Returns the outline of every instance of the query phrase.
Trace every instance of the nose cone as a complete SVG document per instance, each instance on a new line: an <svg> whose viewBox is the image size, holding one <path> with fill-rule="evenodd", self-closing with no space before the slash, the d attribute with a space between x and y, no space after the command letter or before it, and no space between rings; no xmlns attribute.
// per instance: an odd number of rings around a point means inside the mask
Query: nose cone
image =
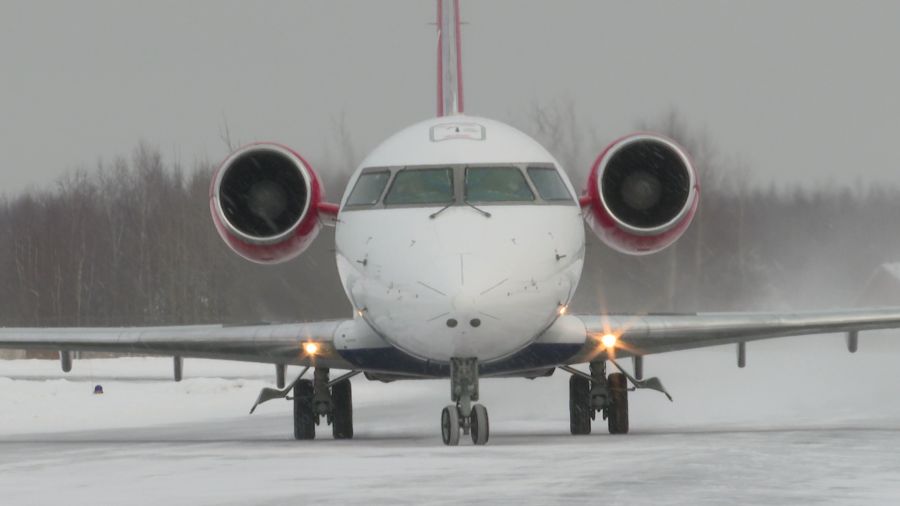
<svg viewBox="0 0 900 506"><path fill-rule="evenodd" d="M476 312L477 305L477 296L469 291L464 290L460 290L457 294L451 297L451 307L454 312L459 313L472 313Z"/></svg>
<svg viewBox="0 0 900 506"><path fill-rule="evenodd" d="M502 267L496 266L492 258L470 253L462 256L455 252L431 259L431 268L422 271L415 282L372 290L360 290L357 299L366 301L365 317L394 345L414 355L431 360L447 361L452 357L475 357L485 361L503 357L525 346L553 321L561 301L565 301L572 288L570 281L564 276L545 277L532 280L529 276L533 271L527 262L514 262Z"/></svg>
<svg viewBox="0 0 900 506"><path fill-rule="evenodd" d="M416 336L409 336L404 344L432 358L446 360L452 357L477 357L482 360L495 359L516 351L526 345L544 328L552 322L560 303L565 303L572 288L570 280L559 272L545 273L535 258L519 258L514 261L503 260L505 248L488 244L484 249L471 247L465 252L458 251L442 255L435 261L439 268L424 283L445 286L446 298L434 297L420 304L419 308L432 308L433 316L442 315L431 325L427 323ZM437 273L459 273L451 279Z"/></svg>
<svg viewBox="0 0 900 506"><path fill-rule="evenodd" d="M460 287L458 292L451 296L447 314L438 319L433 327L423 329L421 337L410 344L434 359L447 360L451 357L476 357L483 361L499 358L509 354L527 345L555 319L561 298L565 299L569 286L557 291L550 286L543 288L536 284L500 280L494 279L494 290L488 285L476 288Z"/></svg>
<svg viewBox="0 0 900 506"><path fill-rule="evenodd" d="M413 355L430 360L446 361L453 357L475 357L482 361L494 360L516 352L534 340L556 318L560 304L567 304L580 276L583 259L583 226L576 206L494 206L489 219L466 206L454 206L431 220L427 209L402 209L377 211L391 214L393 226L388 230L362 237L359 243L369 242L349 256L350 248L343 248L338 260L352 299L358 308L366 308L365 317L389 342Z"/></svg>

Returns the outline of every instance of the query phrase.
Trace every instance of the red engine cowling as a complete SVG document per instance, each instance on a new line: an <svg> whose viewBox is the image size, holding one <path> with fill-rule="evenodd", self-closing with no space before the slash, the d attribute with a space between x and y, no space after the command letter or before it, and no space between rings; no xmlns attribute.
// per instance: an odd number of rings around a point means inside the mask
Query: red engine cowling
<svg viewBox="0 0 900 506"><path fill-rule="evenodd" d="M637 133L622 138L609 145L598 157L592 167L588 181L587 196L582 199L586 218L596 235L608 245L621 252L634 255L650 254L662 250L680 237L690 224L699 204L700 187L695 170L686 152L672 140L655 134Z"/></svg>
<svg viewBox="0 0 900 506"><path fill-rule="evenodd" d="M210 207L214 223L219 234L232 250L246 259L259 263L268 264L283 262L297 256L309 246L320 230L319 205L323 198L323 191L316 175L310 166L299 154L284 146L270 143L257 143L240 148L226 158L214 175L210 191Z"/></svg>

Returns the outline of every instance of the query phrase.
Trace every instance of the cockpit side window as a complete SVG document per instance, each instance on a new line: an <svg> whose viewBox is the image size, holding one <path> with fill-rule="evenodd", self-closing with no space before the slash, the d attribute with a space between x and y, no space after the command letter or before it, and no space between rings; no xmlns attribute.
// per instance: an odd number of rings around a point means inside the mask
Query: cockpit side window
<svg viewBox="0 0 900 506"><path fill-rule="evenodd" d="M390 172L386 170L382 171L374 171L361 174L356 183L347 201L347 206L369 206L377 204L390 177Z"/></svg>
<svg viewBox="0 0 900 506"><path fill-rule="evenodd" d="M545 167L529 167L527 170L529 177L543 200L548 201L571 201L572 197L562 180L558 172L555 168Z"/></svg>
<svg viewBox="0 0 900 506"><path fill-rule="evenodd" d="M418 204L448 204L455 200L453 185L453 170L449 168L431 168L427 169L406 169L398 172L383 202L387 205Z"/></svg>
<svg viewBox="0 0 900 506"><path fill-rule="evenodd" d="M534 201L535 197L520 169L516 167L467 167L465 175L465 200L473 202L513 202Z"/></svg>

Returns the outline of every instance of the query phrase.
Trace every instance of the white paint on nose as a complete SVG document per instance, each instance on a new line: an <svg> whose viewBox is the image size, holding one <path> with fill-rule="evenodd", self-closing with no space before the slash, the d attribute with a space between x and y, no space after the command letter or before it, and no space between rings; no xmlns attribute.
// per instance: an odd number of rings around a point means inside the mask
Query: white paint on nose
<svg viewBox="0 0 900 506"><path fill-rule="evenodd" d="M475 357L483 361L494 360L515 352L532 342L556 317L559 304L568 302L580 274L583 257L583 226L576 206L493 206L491 219L463 206L451 207L432 220L427 209L407 208L348 213L338 231L340 249L338 264L355 304L365 306L367 318L384 338L404 351L424 359L446 361L455 356ZM389 220L393 226L376 234L370 232ZM353 226L355 234L344 233ZM566 256L558 259L557 251Z"/></svg>
<svg viewBox="0 0 900 506"><path fill-rule="evenodd" d="M454 312L463 313L471 313L477 311L477 306L476 297L472 294L465 290L461 290L451 298L451 307Z"/></svg>

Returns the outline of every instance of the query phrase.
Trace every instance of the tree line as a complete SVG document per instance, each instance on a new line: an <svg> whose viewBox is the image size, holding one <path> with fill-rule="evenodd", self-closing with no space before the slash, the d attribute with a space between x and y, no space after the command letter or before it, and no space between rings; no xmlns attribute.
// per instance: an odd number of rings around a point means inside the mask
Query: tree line
<svg viewBox="0 0 900 506"><path fill-rule="evenodd" d="M129 156L71 172L51 186L4 198L0 205L0 323L4 326L133 325L286 321L347 317L351 310L340 285L334 259L333 230L324 229L310 249L294 261L275 266L258 266L233 255L217 236L209 216L208 191L213 164L199 161L188 168L165 159L157 148L141 144ZM894 232L900 212L900 189L886 185L858 186L777 187L752 184L737 166L716 152L706 137L688 129L676 113L646 126L670 135L693 153L704 188L695 222L675 246L655 255L631 258L608 249L589 232L584 274L571 310L578 312L684 312L726 310L782 310L851 305L878 264L900 259L900 236ZM605 143L580 132L575 112L564 107L536 108L518 124L545 144L568 167L575 186L583 185L591 158ZM352 169L352 147L341 120L343 157L313 163L333 200L338 199Z"/></svg>

